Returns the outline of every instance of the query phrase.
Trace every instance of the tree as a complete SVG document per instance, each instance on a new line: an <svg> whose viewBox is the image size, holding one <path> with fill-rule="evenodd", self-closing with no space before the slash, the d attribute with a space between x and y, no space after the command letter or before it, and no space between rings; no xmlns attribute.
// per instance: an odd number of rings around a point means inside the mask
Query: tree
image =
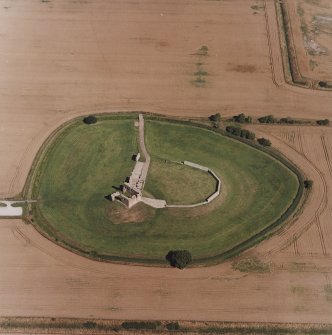
<svg viewBox="0 0 332 335"><path fill-rule="evenodd" d="M258 121L261 123L276 123L277 121L276 117L275 119L273 115L268 115L266 116L265 116L258 118Z"/></svg>
<svg viewBox="0 0 332 335"><path fill-rule="evenodd" d="M209 118L210 121L217 122L215 121L220 122L221 120L221 114L219 113L215 113L217 114L212 114Z"/></svg>
<svg viewBox="0 0 332 335"><path fill-rule="evenodd" d="M187 265L191 263L192 259L191 253L187 250L170 250L166 256L166 260L170 263L171 266L176 267L180 269L184 269Z"/></svg>
<svg viewBox="0 0 332 335"><path fill-rule="evenodd" d="M233 121L240 123L252 123L252 118L249 116L247 116L243 113L240 114L233 117Z"/></svg>
<svg viewBox="0 0 332 335"><path fill-rule="evenodd" d="M228 126L226 127L226 131L230 133L235 136L240 136L240 137L252 140L255 139L255 133L254 133L250 131L245 129L241 129L240 127Z"/></svg>
<svg viewBox="0 0 332 335"><path fill-rule="evenodd" d="M83 327L87 329L92 329L97 327L97 323L93 321L87 321L83 323Z"/></svg>
<svg viewBox="0 0 332 335"><path fill-rule="evenodd" d="M284 117L286 118L281 118L279 122L281 123L292 124L296 123L297 122L293 119L289 117Z"/></svg>
<svg viewBox="0 0 332 335"><path fill-rule="evenodd" d="M245 119L246 123L252 123L252 117L250 116L246 116L246 121Z"/></svg>
<svg viewBox="0 0 332 335"><path fill-rule="evenodd" d="M256 133L252 132L249 131L247 139L252 140L256 139L255 138L255 134Z"/></svg>
<svg viewBox="0 0 332 335"><path fill-rule="evenodd" d="M262 138L260 138L256 141L259 141L257 142L263 146L271 146L271 141L268 139Z"/></svg>
<svg viewBox="0 0 332 335"><path fill-rule="evenodd" d="M313 181L311 180L304 180L304 187L307 189L311 189L313 184Z"/></svg>
<svg viewBox="0 0 332 335"><path fill-rule="evenodd" d="M207 46L206 45L202 45L198 51L198 55L205 56L208 54L208 50L209 50Z"/></svg>
<svg viewBox="0 0 332 335"><path fill-rule="evenodd" d="M212 121L213 125L214 128L219 128L221 120L221 114L219 113L217 113L212 115L209 118L210 121Z"/></svg>
<svg viewBox="0 0 332 335"><path fill-rule="evenodd" d="M327 119L321 119L323 120L318 120L315 122L319 125L329 125L329 120Z"/></svg>
<svg viewBox="0 0 332 335"><path fill-rule="evenodd" d="M241 134L241 129L240 127L228 126L226 128L226 132L228 132L236 136L240 136Z"/></svg>
<svg viewBox="0 0 332 335"><path fill-rule="evenodd" d="M180 326L178 322L171 322L166 324L166 329L170 331L176 331L180 330Z"/></svg>
<svg viewBox="0 0 332 335"><path fill-rule="evenodd" d="M90 115L88 116L83 119L83 122L86 124L95 124L97 122L97 118L94 116L92 115Z"/></svg>

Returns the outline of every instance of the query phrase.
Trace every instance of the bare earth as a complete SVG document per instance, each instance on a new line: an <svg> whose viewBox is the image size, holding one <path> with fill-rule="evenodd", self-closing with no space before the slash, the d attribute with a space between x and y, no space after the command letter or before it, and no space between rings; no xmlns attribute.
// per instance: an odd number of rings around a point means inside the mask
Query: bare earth
<svg viewBox="0 0 332 335"><path fill-rule="evenodd" d="M294 37L296 52L299 63L301 74L305 77L319 80L328 81L332 81L332 3L328 0L321 0L317 1L307 0L288 0L287 3L291 21L292 32Z"/></svg>
<svg viewBox="0 0 332 335"><path fill-rule="evenodd" d="M74 116L96 112L142 110L173 115L206 116L216 112L229 115L242 112L253 115L269 114L309 118L331 118L332 95L328 92L315 92L290 86L284 83L273 1L266 1L266 11L260 9L256 15L251 6L265 1L236 0L224 1L183 0L138 1L120 0L77 1L59 0L46 2L27 0L0 0L0 95L1 124L0 129L0 198L12 197L21 191L34 157L43 142L57 126ZM332 164L332 128L301 127L253 126L256 132L271 138L273 145L294 161L315 184L302 214L296 222L242 257L256 256L270 264L271 273L245 274L233 270L229 262L214 267L180 270L99 263L75 255L53 244L20 220L0 220L0 316L43 316L94 317L124 319L169 319L331 323L332 301L332 227ZM208 73L204 87L192 85L198 61ZM197 56L197 51L203 44L209 47L208 56Z"/></svg>

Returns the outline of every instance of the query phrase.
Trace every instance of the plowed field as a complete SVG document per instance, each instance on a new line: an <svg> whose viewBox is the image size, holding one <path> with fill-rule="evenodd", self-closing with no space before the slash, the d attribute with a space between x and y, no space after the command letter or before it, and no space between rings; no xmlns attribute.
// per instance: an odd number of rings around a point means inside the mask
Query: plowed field
<svg viewBox="0 0 332 335"><path fill-rule="evenodd" d="M0 0L0 119L0 197L12 197L21 192L34 157L44 141L59 125L75 116L99 112L139 110L182 116L207 116L219 111L225 117L243 112L254 116L270 114L314 119L331 117L332 95L328 92L319 92L287 85L284 80L279 43L278 30L273 1L231 0L220 1L186 0L135 1L121 0L72 1L68 0ZM256 132L270 138L274 146L295 163L315 183L299 219L276 235L241 257L257 257L269 265L270 272L248 274L234 270L229 262L214 267L178 270L98 263L88 260L60 248L43 237L30 225L24 224L22 220L0 220L0 315L32 316L97 317L125 319L170 319L296 322L331 322L331 279L332 273L331 256L332 128L301 127L253 126ZM199 52L203 45L209 47L206 55ZM328 78L331 74L323 70L322 77ZM326 47L331 48L331 40L326 38ZM328 68L322 65L315 70Z"/></svg>

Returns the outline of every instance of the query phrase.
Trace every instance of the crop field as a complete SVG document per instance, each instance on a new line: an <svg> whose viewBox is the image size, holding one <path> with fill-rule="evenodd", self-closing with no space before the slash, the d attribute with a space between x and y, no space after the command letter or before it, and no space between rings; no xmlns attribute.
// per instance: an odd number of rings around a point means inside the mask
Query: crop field
<svg viewBox="0 0 332 335"><path fill-rule="evenodd" d="M220 112L224 119L242 113L252 116L255 122L248 127L258 136L270 139L273 147L293 163L313 184L296 218L291 220L272 236L238 256L214 266L190 268L181 271L173 268L97 262L65 249L52 241L43 233L21 219L0 218L0 316L103 319L218 321L295 324L300 330L310 324L331 324L332 298L332 135L331 126L314 126L316 119L331 119L332 93L328 90L315 90L317 81L331 81L332 41L330 31L331 4L329 0L284 0L289 9L293 40L301 74L313 83L304 88L288 84L280 36L281 28L274 0L226 0L220 1L188 0L135 0L0 0L0 155L0 199L20 198L35 157L47 139L57 128L76 117L92 114L139 111L163 114L170 117L201 118L208 124L208 116ZM48 177L57 177L59 186L76 178L86 176L86 189L73 188L69 197L83 199L80 210L91 216L88 196L103 197L131 170L134 162L125 159L116 167L107 163L117 155L127 157L124 150L137 151L135 136L127 136L121 139L121 150L114 149L118 141L116 134L129 133L131 128L125 122L118 127L110 127L111 132L100 134L103 144L98 148L107 161L97 160L106 184L95 190L91 182L100 182L91 173L93 160L86 159L79 170L73 163L69 148L66 157L58 158L59 169ZM179 188L170 200L177 202L184 197L191 203L205 196L213 187L208 180L201 186L202 194L186 194L183 173L188 175L191 184L195 177L188 169L165 162L170 156L167 145L171 143L176 159L182 160L179 144L186 144L186 137L195 136L189 149L206 151L196 140L203 130L175 139L168 137L167 129L151 123L147 128L148 144L154 159L146 191L156 196L168 194L175 182L168 178L156 188L154 181L170 169L177 175ZM111 221L122 221L115 229L137 228L148 217L155 217L155 210L139 204L137 212L125 213L120 205L106 213ZM257 116L269 115L311 120L311 125L260 125L256 123ZM92 135L84 133L98 128L98 124L78 131L70 144L76 148L75 155L81 155L92 141ZM44 182L43 197L53 196L51 184ZM55 223L69 229L59 211ZM175 210L167 223L173 227L178 214ZM213 140L207 148L215 153L220 149ZM212 167L224 173L221 165L210 160ZM167 141L155 141L157 130ZM137 239L137 246L143 251L145 240ZM118 235L117 245L123 244L123 237ZM84 221L75 216L74 221L84 225ZM107 235L97 241L102 246ZM49 211L50 218L56 212Z"/></svg>
<svg viewBox="0 0 332 335"><path fill-rule="evenodd" d="M291 253L298 255L312 256L317 255L329 257L332 251L331 239L332 233L330 222L331 216L331 205L329 202L329 194L331 185L332 171L331 167L332 141L332 134L329 129L312 129L312 127L273 127L270 129L271 135L281 139L285 144L294 150L306 160L308 166L312 171L310 173L317 185L317 196L312 195L315 202L316 211L309 210L309 206L307 206L302 216L303 222L297 226L302 228L299 232L294 229L290 246L286 249L287 253Z"/></svg>
<svg viewBox="0 0 332 335"><path fill-rule="evenodd" d="M91 126L87 126L80 120L60 131L45 150L30 182L31 197L38 202L33 205L32 216L34 221L52 237L85 252L110 257L114 256L129 260L156 260L163 264L166 253L173 249L190 249L195 261L220 255L249 239L277 221L286 210L290 207L298 192L299 182L295 174L275 159L242 143L197 127L171 124L166 122L146 121L146 144L153 161L178 161L189 160L199 164L205 164L222 178L222 195L206 207L184 208L151 209L142 204L129 210L105 200L105 196L122 183L133 167L132 156L137 150L134 119L115 120L111 118L102 120ZM159 190L163 185L163 176L154 168L151 173L152 181L147 189L152 196L157 196L155 189ZM206 191L206 189L199 190L200 182L182 186L191 188L191 193ZM180 185L177 181L179 176L174 174L174 190ZM207 198L215 189L212 178L212 186L206 193ZM126 223L132 224L122 224L121 211ZM168 186L169 194L173 193L173 188ZM167 170L168 177L173 170ZM161 192L162 200L165 193ZM182 178L187 179L185 173ZM194 140L196 145L192 146Z"/></svg>

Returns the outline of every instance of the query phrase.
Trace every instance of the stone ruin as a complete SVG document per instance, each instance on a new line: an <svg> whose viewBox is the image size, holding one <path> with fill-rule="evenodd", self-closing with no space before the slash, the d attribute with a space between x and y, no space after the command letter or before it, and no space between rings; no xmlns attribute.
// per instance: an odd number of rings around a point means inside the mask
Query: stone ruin
<svg viewBox="0 0 332 335"><path fill-rule="evenodd" d="M120 201L129 208L130 208L142 200L142 194L150 162L150 157L147 152L145 147L144 138L144 119L141 113L139 116L139 121L135 122L135 126L139 126L139 137L140 149L144 154L145 158L145 162L140 162L141 155L139 152L132 157L136 162L133 170L131 174L121 186L121 192L119 191L115 192L110 195L110 200L113 201L118 200Z"/></svg>
<svg viewBox="0 0 332 335"><path fill-rule="evenodd" d="M121 186L121 191L113 192L108 198L112 201L118 200L119 201L129 208L142 201L148 205L155 208L174 207L194 207L207 204L219 196L221 189L221 181L217 175L210 169L201 165L187 161L179 162L174 162L177 163L187 165L197 169L199 169L208 173L216 180L217 184L216 191L203 202L191 205L168 205L165 200L159 199L155 199L144 197L142 195L151 159L146 149L144 139L144 122L143 115L139 113L139 120L135 122L135 126L139 127L139 140L140 150L143 154L145 158L144 162L140 161L141 156L140 152L133 156L132 155L134 161L136 162L133 170L131 174Z"/></svg>

